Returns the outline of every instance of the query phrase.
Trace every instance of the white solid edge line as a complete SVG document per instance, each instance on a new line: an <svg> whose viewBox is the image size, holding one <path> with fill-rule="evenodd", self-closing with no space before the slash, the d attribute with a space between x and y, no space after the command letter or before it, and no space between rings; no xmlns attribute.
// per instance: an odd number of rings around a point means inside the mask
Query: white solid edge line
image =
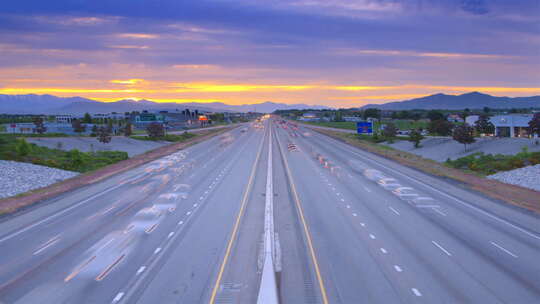
<svg viewBox="0 0 540 304"><path fill-rule="evenodd" d="M385 165L374 159L370 157L370 160L382 167L410 180L425 187L430 189L467 207L472 209L493 219L505 224L518 230L532 237L540 240L540 236L539 236L509 222L497 216L483 210L475 206L461 200L420 181ZM335 140L331 139L329 140L342 144L345 150L357 155L362 156L361 154L348 148L341 143Z"/></svg>

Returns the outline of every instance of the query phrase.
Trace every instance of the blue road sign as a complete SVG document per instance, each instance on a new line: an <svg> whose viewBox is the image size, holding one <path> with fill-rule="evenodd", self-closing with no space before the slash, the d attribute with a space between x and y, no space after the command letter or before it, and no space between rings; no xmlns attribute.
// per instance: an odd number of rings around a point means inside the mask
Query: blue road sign
<svg viewBox="0 0 540 304"><path fill-rule="evenodd" d="M357 133L360 134L366 134L371 135L373 132L373 122L364 121L362 122L357 122Z"/></svg>

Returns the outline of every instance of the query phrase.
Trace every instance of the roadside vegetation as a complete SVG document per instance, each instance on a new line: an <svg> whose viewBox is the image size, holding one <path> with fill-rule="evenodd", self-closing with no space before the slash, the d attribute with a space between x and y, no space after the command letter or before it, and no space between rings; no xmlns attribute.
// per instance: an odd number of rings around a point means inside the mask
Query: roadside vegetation
<svg viewBox="0 0 540 304"><path fill-rule="evenodd" d="M525 146L521 153L515 155L489 154L482 153L482 152L471 154L467 156L453 160L448 159L445 163L448 166L453 168L471 171L484 175L490 175L502 171L507 171L527 166L540 164L540 152L530 152L529 153Z"/></svg>
<svg viewBox="0 0 540 304"><path fill-rule="evenodd" d="M139 140L154 141L159 141L178 142L182 142L199 135L191 133L185 132L181 134L169 134L159 137L151 137L143 135L134 135L130 136L130 138Z"/></svg>
<svg viewBox="0 0 540 304"><path fill-rule="evenodd" d="M122 160L128 159L128 155L126 152L116 151L82 152L76 149L65 151L58 149L52 149L29 143L23 138L12 135L0 135L0 159L5 160L9 160L28 163L84 173L95 170Z"/></svg>

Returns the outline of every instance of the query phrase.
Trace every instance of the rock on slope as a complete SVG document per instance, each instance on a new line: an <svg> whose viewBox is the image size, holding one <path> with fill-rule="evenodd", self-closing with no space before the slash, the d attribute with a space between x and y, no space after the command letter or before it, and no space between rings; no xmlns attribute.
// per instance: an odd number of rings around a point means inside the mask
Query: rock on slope
<svg viewBox="0 0 540 304"><path fill-rule="evenodd" d="M44 187L49 185L78 175L80 173L26 163L11 161L0 160L0 198L3 198L12 196L32 190Z"/></svg>

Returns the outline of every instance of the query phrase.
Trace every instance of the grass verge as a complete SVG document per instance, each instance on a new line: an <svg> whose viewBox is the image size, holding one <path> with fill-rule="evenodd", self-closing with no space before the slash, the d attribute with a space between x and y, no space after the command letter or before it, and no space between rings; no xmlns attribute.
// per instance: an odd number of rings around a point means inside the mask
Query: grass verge
<svg viewBox="0 0 540 304"><path fill-rule="evenodd" d="M364 140L356 134L352 134L319 129L312 129L315 131L339 140L348 144L397 162L401 164L424 172L433 175L452 179L460 182L469 188L480 192L488 196L535 212L540 214L540 196L539 192L533 190L488 179L477 174L465 172L461 170L449 167L435 161L423 158L417 155L388 147Z"/></svg>
<svg viewBox="0 0 540 304"><path fill-rule="evenodd" d="M198 136L197 134L186 132L185 132L181 134L168 134L162 137L152 138L148 136L138 135L130 136L130 138L139 140L152 141L158 141L179 142L183 142L190 139L191 138Z"/></svg>
<svg viewBox="0 0 540 304"><path fill-rule="evenodd" d="M197 136L183 142L172 143L125 160L107 166L97 170L91 171L49 186L24 193L14 197L0 199L0 215L12 213L23 208L57 196L66 192L101 181L114 175L127 171L136 167L186 148L228 131L233 128L222 128L218 129L212 129L199 132Z"/></svg>
<svg viewBox="0 0 540 304"><path fill-rule="evenodd" d="M66 151L59 149L52 149L28 143L24 138L19 138L12 135L0 135L0 159L5 160L10 160L20 162L24 162L83 173L92 171L129 158L127 152L117 151L81 152L76 149Z"/></svg>

